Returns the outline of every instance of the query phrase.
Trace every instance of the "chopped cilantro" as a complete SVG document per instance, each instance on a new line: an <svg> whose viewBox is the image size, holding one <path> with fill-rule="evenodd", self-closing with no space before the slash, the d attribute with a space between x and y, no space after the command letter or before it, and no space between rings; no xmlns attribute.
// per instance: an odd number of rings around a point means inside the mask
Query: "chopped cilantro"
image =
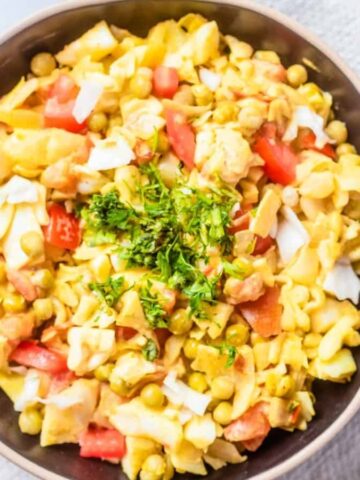
<svg viewBox="0 0 360 480"><path fill-rule="evenodd" d="M217 346L214 347L218 349L219 349L220 353L228 356L225 366L226 368L230 368L234 364L236 359L237 351L236 347L229 344L225 342L223 342L223 343Z"/></svg>
<svg viewBox="0 0 360 480"><path fill-rule="evenodd" d="M213 303L216 297L217 285L219 279L220 278L216 277L210 280L206 276L199 273L194 283L184 288L184 293L189 297L189 301L191 312L198 316L201 311L202 302Z"/></svg>
<svg viewBox="0 0 360 480"><path fill-rule="evenodd" d="M89 288L99 296L101 300L105 301L106 304L110 307L114 307L125 290L124 289L124 277L116 277L118 278L109 277L106 281L102 283L98 282L94 282L89 284Z"/></svg>
<svg viewBox="0 0 360 480"><path fill-rule="evenodd" d="M148 282L148 284L140 289L139 295L142 306L144 310L145 316L151 328L167 328L168 324L166 320L166 313L161 305L157 296L150 291L151 287L151 282Z"/></svg>
<svg viewBox="0 0 360 480"><path fill-rule="evenodd" d="M146 360L151 361L153 361L158 358L159 354L159 352L156 343L151 339L147 339L147 341L145 345L142 349L142 353Z"/></svg>

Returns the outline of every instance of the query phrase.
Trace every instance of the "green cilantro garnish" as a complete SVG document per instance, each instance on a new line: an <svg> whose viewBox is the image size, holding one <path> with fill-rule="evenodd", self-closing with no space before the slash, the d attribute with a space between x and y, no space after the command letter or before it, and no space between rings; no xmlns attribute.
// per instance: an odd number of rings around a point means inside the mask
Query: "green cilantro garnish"
<svg viewBox="0 0 360 480"><path fill-rule="evenodd" d="M157 359L159 355L159 352L156 343L151 339L147 339L147 341L145 345L142 349L142 353L146 360L151 361L153 361Z"/></svg>
<svg viewBox="0 0 360 480"><path fill-rule="evenodd" d="M109 277L106 281L102 283L98 282L94 282L89 284L89 288L94 292L110 307L114 307L125 290L124 289L124 277L116 277L118 278Z"/></svg>
<svg viewBox="0 0 360 480"><path fill-rule="evenodd" d="M241 267L235 264L225 261L222 262L223 267L223 271L230 276L242 280L245 278L248 272L245 268L241 268Z"/></svg>
<svg viewBox="0 0 360 480"><path fill-rule="evenodd" d="M142 306L144 310L145 316L151 328L167 328L168 324L166 320L166 312L161 305L157 296L151 292L151 282L148 282L146 286L143 286L140 290L139 295Z"/></svg>
<svg viewBox="0 0 360 480"><path fill-rule="evenodd" d="M227 355L227 360L225 366L226 368L230 368L234 364L236 359L237 351L236 347L229 344L225 342L223 342L223 343L217 346L214 347L218 349L222 355Z"/></svg>

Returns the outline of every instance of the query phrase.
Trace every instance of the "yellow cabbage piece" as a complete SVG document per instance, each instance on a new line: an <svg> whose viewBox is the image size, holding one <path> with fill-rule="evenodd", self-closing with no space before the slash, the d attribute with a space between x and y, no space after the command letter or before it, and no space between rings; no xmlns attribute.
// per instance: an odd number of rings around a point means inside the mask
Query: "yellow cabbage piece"
<svg viewBox="0 0 360 480"><path fill-rule="evenodd" d="M320 333L324 333L334 326L337 321L343 317L351 317L355 328L358 328L360 324L360 312L348 301L343 301L341 302L331 298L326 298L324 304L321 305L311 313L311 327L313 332Z"/></svg>
<svg viewBox="0 0 360 480"><path fill-rule="evenodd" d="M203 416L194 416L186 425L184 429L184 438L191 443L198 449L205 449L215 441L217 434L216 429L216 425L211 416L211 414L206 414Z"/></svg>
<svg viewBox="0 0 360 480"><path fill-rule="evenodd" d="M241 355L244 364L241 372L235 369L235 393L233 403L232 419L235 419L241 416L250 406L253 400L255 389L255 367L253 350L248 345L244 345L238 349L239 356Z"/></svg>
<svg viewBox="0 0 360 480"><path fill-rule="evenodd" d="M327 361L331 359L342 347L346 337L351 335L354 330L352 329L353 321L353 317L341 317L336 323L329 331L325 333L319 345L318 353L320 361Z"/></svg>
<svg viewBox="0 0 360 480"><path fill-rule="evenodd" d="M0 239L3 238L7 231L13 219L13 218L15 211L15 207L13 204L9 204L5 203L0 208Z"/></svg>
<svg viewBox="0 0 360 480"><path fill-rule="evenodd" d="M357 368L351 351L347 349L340 350L327 361L323 361L317 358L310 364L309 373L318 378L335 382L343 383L350 380L351 376L356 372Z"/></svg>
<svg viewBox="0 0 360 480"><path fill-rule="evenodd" d="M120 105L124 126L137 136L145 140L152 138L154 134L154 132L163 128L165 124L165 120L162 116L163 110L163 106L161 102L154 97L151 97L147 99L138 99L129 96L123 98Z"/></svg>
<svg viewBox="0 0 360 480"><path fill-rule="evenodd" d="M0 372L0 387L11 400L15 403L20 396L23 390L25 380L24 376L14 373ZM3 339L2 342L3 345Z"/></svg>
<svg viewBox="0 0 360 480"><path fill-rule="evenodd" d="M97 402L99 389L99 385L96 380L78 379L71 386L61 392L57 396L62 398L78 400L76 404L63 409L53 404L46 404L40 441L42 447L56 444L69 443L78 443L79 435L86 430L95 410Z"/></svg>
<svg viewBox="0 0 360 480"><path fill-rule="evenodd" d="M281 200L278 194L272 189L268 189L259 204L254 217L251 219L250 226L250 231L262 237L268 236L271 229L277 218L277 213L281 205Z"/></svg>
<svg viewBox="0 0 360 480"><path fill-rule="evenodd" d="M317 253L315 249L305 245L300 251L296 257L295 261L288 266L284 272L288 275L297 283L310 286L314 284L318 276L319 270L319 261Z"/></svg>
<svg viewBox="0 0 360 480"><path fill-rule="evenodd" d="M160 450L160 446L156 443L150 439L137 437L127 436L126 439L126 453L122 460L122 467L124 472L130 480L136 480L143 464L147 457L153 454L157 454Z"/></svg>
<svg viewBox="0 0 360 480"><path fill-rule="evenodd" d="M114 428L110 422L110 416L118 405L122 403L123 399L113 392L108 384L102 383L101 386L99 403L93 416L92 421L94 423L105 428Z"/></svg>
<svg viewBox="0 0 360 480"><path fill-rule="evenodd" d="M67 363L69 369L73 371L79 376L83 375L93 370L107 361L114 351L115 347L115 331L108 329L102 329L86 327L72 327L68 332L68 338L69 350Z"/></svg>
<svg viewBox="0 0 360 480"><path fill-rule="evenodd" d="M249 171L250 167L255 166L259 163L255 156L252 153L248 142L242 136L240 132L227 126L211 129L204 129L197 134L196 140L195 163L205 176L211 178L215 178L219 176L226 182L236 186L240 179L246 177Z"/></svg>
<svg viewBox="0 0 360 480"><path fill-rule="evenodd" d="M176 470L180 472L188 472L192 473L196 475L206 475L207 472L202 459L202 454L201 450L197 449L188 441L184 440L180 445L178 449L174 450L169 450L169 453L171 461Z"/></svg>
<svg viewBox="0 0 360 480"><path fill-rule="evenodd" d="M20 166L29 169L41 169L63 158L73 156L84 149L87 141L85 136L72 133L59 129L45 129L41 130L23 129L17 129L2 143L2 153L13 166Z"/></svg>
<svg viewBox="0 0 360 480"><path fill-rule="evenodd" d="M131 327L135 329L140 332L146 331L149 327L145 317L138 293L134 290L129 290L123 294L121 298L121 309L119 315L117 316L116 323L117 325L127 327L125 326Z"/></svg>
<svg viewBox="0 0 360 480"><path fill-rule="evenodd" d="M244 462L246 459L246 457L241 455L238 451L236 447L233 443L226 441L222 439L216 439L212 445L208 447L207 453L214 458L218 458L222 460L227 463L235 464Z"/></svg>
<svg viewBox="0 0 360 480"><path fill-rule="evenodd" d="M97 61L109 55L114 51L118 44L111 32L105 21L101 21L87 31L79 38L68 45L60 52L55 56L58 62L63 65L73 66L85 56L89 56L92 60Z"/></svg>
<svg viewBox="0 0 360 480"><path fill-rule="evenodd" d="M123 354L119 357L113 370L111 376L112 379L122 379L127 385L132 386L139 382L141 380L148 375L155 373L157 370L156 366L153 362L147 361L141 353L135 352L128 352Z"/></svg>
<svg viewBox="0 0 360 480"><path fill-rule="evenodd" d="M173 450L177 450L180 445L183 438L183 433L181 425L177 420L171 420L164 415L161 409L156 410L146 407L138 397L125 404L119 405L110 417L111 422L124 436L143 437L149 439L166 446Z"/></svg>
<svg viewBox="0 0 360 480"><path fill-rule="evenodd" d="M196 357L192 363L191 368L196 371L204 372L209 380L210 380L224 373L226 370L225 366L227 359L226 355L222 355L218 349L211 346L203 345L202 344L197 348Z"/></svg>
<svg viewBox="0 0 360 480"><path fill-rule="evenodd" d="M22 105L25 101L31 95L37 90L38 86L38 79L34 78L26 81L23 77L14 88L0 100L0 119L3 112L9 112Z"/></svg>
<svg viewBox="0 0 360 480"><path fill-rule="evenodd" d="M0 121L8 125L13 128L36 129L42 128L43 124L43 116L41 113L31 110L24 109L20 109L9 111L5 111L0 109Z"/></svg>
<svg viewBox="0 0 360 480"><path fill-rule="evenodd" d="M219 337L222 333L233 312L234 307L226 303L218 302L214 305L207 305L204 309L206 312L206 319L200 319L194 318L195 322L200 329L206 330L211 339L215 339Z"/></svg>

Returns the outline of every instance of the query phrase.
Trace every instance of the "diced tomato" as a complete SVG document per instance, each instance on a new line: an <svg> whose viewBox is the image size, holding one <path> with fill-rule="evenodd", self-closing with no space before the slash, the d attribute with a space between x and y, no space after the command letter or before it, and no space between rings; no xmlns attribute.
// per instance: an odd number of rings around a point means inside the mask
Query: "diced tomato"
<svg viewBox="0 0 360 480"><path fill-rule="evenodd" d="M266 124L261 130L253 146L253 150L258 153L265 163L264 168L265 173L271 181L279 183L283 185L287 185L293 182L296 177L296 166L299 162L299 158L293 150L292 147L282 142L276 135L276 126L272 124Z"/></svg>
<svg viewBox="0 0 360 480"><path fill-rule="evenodd" d="M118 340L124 340L126 341L130 339L136 335L138 331L133 328L129 327L123 327L119 326L121 327L116 327L116 336Z"/></svg>
<svg viewBox="0 0 360 480"><path fill-rule="evenodd" d="M281 321L282 307L279 302L280 290L277 286L271 288L267 288L264 294L258 300L251 302L243 303L238 307L246 320L255 332L264 337L268 337L274 335L278 335L281 331Z"/></svg>
<svg viewBox="0 0 360 480"><path fill-rule="evenodd" d="M163 66L159 66L155 68L153 76L153 91L156 96L164 98L172 98L176 92L179 86L179 76L176 69L174 68Z"/></svg>
<svg viewBox="0 0 360 480"><path fill-rule="evenodd" d="M7 273L7 277L9 281L14 287L27 301L31 302L38 298L38 290L36 286L32 284L31 280L29 276L26 272L15 270L9 270Z"/></svg>
<svg viewBox="0 0 360 480"><path fill-rule="evenodd" d="M297 423L301 412L301 404L297 405L291 414L290 419L290 423L295 424Z"/></svg>
<svg viewBox="0 0 360 480"><path fill-rule="evenodd" d="M50 95L45 104L44 115L44 125L48 128L60 128L74 133L78 133L84 130L86 126L86 121L82 123L77 122L73 115L73 110L78 89L74 81L67 75L60 75L53 87L50 91Z"/></svg>
<svg viewBox="0 0 360 480"><path fill-rule="evenodd" d="M44 111L44 126L47 128L57 128L69 131L69 132L78 133L84 130L86 126L86 120L81 124L77 122L72 113L75 105L75 100L71 100L65 103L60 103L56 97L54 97L47 100Z"/></svg>
<svg viewBox="0 0 360 480"><path fill-rule="evenodd" d="M304 150L314 150L327 156L333 159L337 158L336 157L336 153L334 149L330 144L326 144L323 148L319 148L315 146L316 140L316 136L312 131L308 130L300 130L296 143L299 149Z"/></svg>
<svg viewBox="0 0 360 480"><path fill-rule="evenodd" d="M126 448L125 437L116 430L114 429L91 428L81 435L79 439L80 449L80 456L84 458L92 458L107 459L120 460L126 454Z"/></svg>
<svg viewBox="0 0 360 480"><path fill-rule="evenodd" d="M158 328L154 330L158 341L161 348L163 348L167 339L171 336L171 332L168 329L164 328Z"/></svg>
<svg viewBox="0 0 360 480"><path fill-rule="evenodd" d="M42 347L31 341L22 341L17 347L10 356L11 360L16 362L21 365L38 369L53 374L63 373L67 371L67 361L65 357L58 352Z"/></svg>
<svg viewBox="0 0 360 480"><path fill-rule="evenodd" d="M55 97L61 103L65 103L71 100L75 99L78 93L78 88L75 82L69 75L61 74L56 81L52 87L50 91L50 97Z"/></svg>
<svg viewBox="0 0 360 480"><path fill-rule="evenodd" d="M43 228L46 242L56 247L73 250L77 248L81 241L81 234L79 221L72 213L67 213L64 207L58 204L52 204L48 211L50 217L49 224Z"/></svg>
<svg viewBox="0 0 360 480"><path fill-rule="evenodd" d="M274 240L269 236L263 238L257 235L256 234L256 238L254 250L253 249L252 255L260 255L265 253L270 247L274 245Z"/></svg>
<svg viewBox="0 0 360 480"><path fill-rule="evenodd" d="M190 171L194 168L195 144L195 135L191 127L187 122L186 115L181 112L172 110L166 110L165 114L166 120L166 127L169 141L175 153Z"/></svg>
<svg viewBox="0 0 360 480"><path fill-rule="evenodd" d="M76 375L71 371L65 371L51 376L51 381L49 389L49 393L54 395L60 392L69 386L70 386L71 382L75 380L76 379Z"/></svg>
<svg viewBox="0 0 360 480"><path fill-rule="evenodd" d="M174 308L176 301L176 291L168 288L164 288L160 293L160 296L159 301L162 307L165 311L167 314L171 314Z"/></svg>
<svg viewBox="0 0 360 480"><path fill-rule="evenodd" d="M244 213L240 210L241 214L240 215L236 215L236 216L233 220L231 225L227 229L229 234L234 234L240 231L248 229L250 224L250 213Z"/></svg>
<svg viewBox="0 0 360 480"><path fill-rule="evenodd" d="M266 414L266 410L267 404L264 402L260 402L247 410L244 414L225 428L224 432L224 436L226 440L233 442L241 441L246 448L251 451L255 451L261 445L271 429L269 421Z"/></svg>

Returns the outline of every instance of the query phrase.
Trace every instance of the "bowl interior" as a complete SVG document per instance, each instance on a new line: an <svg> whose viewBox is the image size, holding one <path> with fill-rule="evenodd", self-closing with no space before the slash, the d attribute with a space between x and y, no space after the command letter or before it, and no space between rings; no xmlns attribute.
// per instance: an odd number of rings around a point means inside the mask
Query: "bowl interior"
<svg viewBox="0 0 360 480"><path fill-rule="evenodd" d="M322 73L310 72L311 79L333 94L340 118L347 122L352 142L360 149L360 132L358 125L360 106L360 94L339 68L325 55L305 39L274 19L246 8L240 8L221 2L182 0L128 0L103 2L99 0L98 4L89 6L83 5L73 10L56 14L29 27L7 40L0 46L0 94L6 93L28 70L29 61L34 54L43 50L57 51L66 43L77 37L96 22L103 19L141 35L157 22L170 18L177 18L189 12L197 12L217 21L223 32L237 36L250 43L256 48L276 50L286 65L299 62L305 57L313 61ZM242 480L251 477L279 464L300 450L328 428L344 410L360 387L360 374L357 373L350 384L341 385L324 382L315 382L316 408L317 414L307 431L290 434L279 430L272 433L258 453L249 455L249 462L209 473L209 480L232 479ZM45 469L72 480L93 480L101 478L106 480L125 479L118 467L98 461L80 459L78 455L78 447L60 446L43 449L38 446L38 438L22 435L17 426L17 415L14 411L11 403L4 394L0 394L0 440L9 447ZM359 364L360 350L356 350L355 355ZM181 479L194 478L190 475L183 475Z"/></svg>

